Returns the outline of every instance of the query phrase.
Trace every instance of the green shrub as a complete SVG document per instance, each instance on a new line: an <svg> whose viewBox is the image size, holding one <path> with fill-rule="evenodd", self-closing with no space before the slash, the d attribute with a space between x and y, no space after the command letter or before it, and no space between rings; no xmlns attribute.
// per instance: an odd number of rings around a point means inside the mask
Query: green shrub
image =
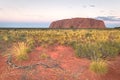
<svg viewBox="0 0 120 80"><path fill-rule="evenodd" d="M74 44L73 46L75 50L76 54L75 52L76 56L80 57L84 57L90 59L95 60L99 58L114 57L118 55L120 51L120 48L119 43L113 42L99 42L91 43L87 42L89 43L83 43L77 44L77 46Z"/></svg>
<svg viewBox="0 0 120 80"><path fill-rule="evenodd" d="M105 61L101 60L95 60L97 61L93 61L90 65L90 70L98 74L104 74L108 72L107 63Z"/></svg>
<svg viewBox="0 0 120 80"><path fill-rule="evenodd" d="M20 36L19 34L18 40L23 41L27 40L26 39L26 38L25 34L21 34Z"/></svg>
<svg viewBox="0 0 120 80"><path fill-rule="evenodd" d="M76 47L75 50L76 54L75 52L76 56L90 59L95 60L98 58L99 58L103 55L100 53L99 47L100 45L95 43L91 44L93 43L88 43L84 44L78 44L80 45Z"/></svg>
<svg viewBox="0 0 120 80"><path fill-rule="evenodd" d="M76 41L72 41L68 43L70 44L69 45L73 47L73 49L77 49L77 45L78 46Z"/></svg>
<svg viewBox="0 0 120 80"><path fill-rule="evenodd" d="M103 42L100 44L102 44L100 48L101 53L103 57L113 57L117 56L120 50L120 48L119 43L113 42Z"/></svg>

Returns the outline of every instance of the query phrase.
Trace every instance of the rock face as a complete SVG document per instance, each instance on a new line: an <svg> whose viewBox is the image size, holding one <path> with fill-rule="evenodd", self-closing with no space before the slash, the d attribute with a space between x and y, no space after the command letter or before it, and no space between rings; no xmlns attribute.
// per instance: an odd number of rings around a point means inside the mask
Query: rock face
<svg viewBox="0 0 120 80"><path fill-rule="evenodd" d="M100 20L93 19L89 18L74 18L70 19L66 19L55 21L50 24L49 28L106 28L104 22Z"/></svg>

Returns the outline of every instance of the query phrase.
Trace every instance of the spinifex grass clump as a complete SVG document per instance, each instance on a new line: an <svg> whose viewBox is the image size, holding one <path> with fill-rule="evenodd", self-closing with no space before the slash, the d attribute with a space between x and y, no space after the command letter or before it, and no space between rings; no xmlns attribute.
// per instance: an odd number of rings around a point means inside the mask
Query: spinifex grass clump
<svg viewBox="0 0 120 80"><path fill-rule="evenodd" d="M19 42L15 44L14 43L12 50L12 52L15 56L17 60L24 60L28 59L28 53L30 50L30 49L26 43L24 42Z"/></svg>
<svg viewBox="0 0 120 80"><path fill-rule="evenodd" d="M96 61L92 61L92 63L90 65L90 70L98 74L106 74L108 72L107 63L105 61L101 60L94 60Z"/></svg>

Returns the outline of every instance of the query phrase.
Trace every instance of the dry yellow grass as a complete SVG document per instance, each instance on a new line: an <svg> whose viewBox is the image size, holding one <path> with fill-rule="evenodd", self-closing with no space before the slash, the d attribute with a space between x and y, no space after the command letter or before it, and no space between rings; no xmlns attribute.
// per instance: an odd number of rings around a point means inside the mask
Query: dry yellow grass
<svg viewBox="0 0 120 80"><path fill-rule="evenodd" d="M107 63L106 62L102 60L97 60L99 61L93 61L90 65L90 70L98 74L103 74L107 73L108 69L107 67Z"/></svg>
<svg viewBox="0 0 120 80"><path fill-rule="evenodd" d="M28 59L28 55L29 49L28 45L24 42L19 42L15 44L14 44L11 51L12 51L12 52L15 56L17 60L24 60Z"/></svg>

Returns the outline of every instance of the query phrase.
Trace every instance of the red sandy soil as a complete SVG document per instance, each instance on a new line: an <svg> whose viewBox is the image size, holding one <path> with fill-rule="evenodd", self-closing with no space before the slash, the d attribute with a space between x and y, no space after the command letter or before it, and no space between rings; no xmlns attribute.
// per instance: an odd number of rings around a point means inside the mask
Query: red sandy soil
<svg viewBox="0 0 120 80"><path fill-rule="evenodd" d="M14 63L18 65L29 65L41 62L48 65L59 64L60 67L62 67L62 69L58 67L51 68L47 68L43 66L40 66L40 65L32 69L16 69L12 68L6 64L7 56L4 56L0 55L0 80L120 80L120 56L117 57L109 61L108 60L109 69L108 73L104 75L100 75L96 74L93 72L89 70L89 66L91 61L84 58L78 58L74 55L74 51L71 47L63 46L52 46L54 47L49 47L45 48L41 47L38 47L32 51L29 55L29 59L25 61L18 61L14 59L13 60ZM40 57L41 54L46 54L51 58L45 58L45 59Z"/></svg>

